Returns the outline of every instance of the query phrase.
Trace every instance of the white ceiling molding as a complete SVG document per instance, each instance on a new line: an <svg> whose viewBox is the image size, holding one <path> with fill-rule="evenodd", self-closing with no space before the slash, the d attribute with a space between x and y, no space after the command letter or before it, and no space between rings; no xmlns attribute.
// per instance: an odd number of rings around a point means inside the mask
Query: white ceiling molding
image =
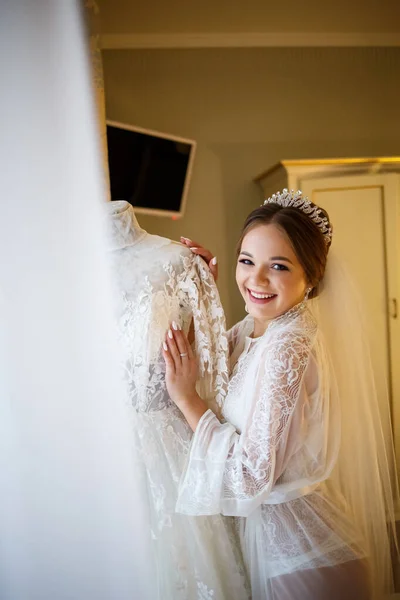
<svg viewBox="0 0 400 600"><path fill-rule="evenodd" d="M299 32L267 33L213 33L141 34L102 34L101 39L101 47L106 50L119 49L179 49L202 48L245 48L278 47L400 47L400 33L303 33Z"/></svg>

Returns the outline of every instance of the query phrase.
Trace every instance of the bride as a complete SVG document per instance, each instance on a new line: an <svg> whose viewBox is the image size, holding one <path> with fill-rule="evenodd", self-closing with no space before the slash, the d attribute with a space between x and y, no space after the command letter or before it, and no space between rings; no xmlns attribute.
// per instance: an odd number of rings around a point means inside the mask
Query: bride
<svg viewBox="0 0 400 600"><path fill-rule="evenodd" d="M183 331L170 330L163 345L168 392L195 432L177 503L178 512L193 515L223 514L237 517L242 549L249 569L254 600L294 600L381 599L390 589L390 548L387 520L394 522L391 481L372 374L359 311L358 298L347 275L330 250L333 230L327 214L296 191L277 193L247 217L239 242L236 281L250 314L229 331L230 357L230 381L221 423L196 392L197 360Z"/></svg>

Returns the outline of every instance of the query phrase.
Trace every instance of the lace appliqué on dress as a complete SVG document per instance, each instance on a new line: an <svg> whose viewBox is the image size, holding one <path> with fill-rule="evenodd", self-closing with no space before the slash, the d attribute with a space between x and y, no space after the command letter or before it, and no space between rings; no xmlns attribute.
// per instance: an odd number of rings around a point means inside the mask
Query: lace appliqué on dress
<svg viewBox="0 0 400 600"><path fill-rule="evenodd" d="M119 321L121 342L125 350L124 370L132 405L139 411L162 410L171 404L165 385L165 366L161 351L162 341L173 319L180 322L183 330L187 332L193 317L195 336L195 351L199 364L199 377L206 399L221 406L225 397L228 383L227 350L224 313L220 303L218 292L208 269L199 258L182 256L179 268L168 262L163 265L165 276L162 286L156 285L146 276L137 295L123 293L121 300L121 313Z"/></svg>

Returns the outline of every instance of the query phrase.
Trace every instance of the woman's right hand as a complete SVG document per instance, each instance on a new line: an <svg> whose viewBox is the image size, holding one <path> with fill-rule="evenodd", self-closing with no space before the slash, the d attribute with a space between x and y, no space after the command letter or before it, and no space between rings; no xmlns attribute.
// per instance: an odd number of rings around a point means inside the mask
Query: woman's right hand
<svg viewBox="0 0 400 600"><path fill-rule="evenodd" d="M182 244L186 246L195 254L201 256L208 266L213 276L215 281L217 281L218 275L218 270L217 257L212 255L210 251L203 247L198 243L190 239L181 236L180 240Z"/></svg>

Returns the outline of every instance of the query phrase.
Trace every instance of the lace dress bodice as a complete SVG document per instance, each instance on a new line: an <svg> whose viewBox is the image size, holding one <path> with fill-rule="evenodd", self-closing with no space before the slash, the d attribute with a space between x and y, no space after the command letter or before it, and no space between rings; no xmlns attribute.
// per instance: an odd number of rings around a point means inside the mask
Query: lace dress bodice
<svg viewBox="0 0 400 600"><path fill-rule="evenodd" d="M119 293L118 308L119 330L125 357L124 370L131 401L136 410L144 412L161 410L172 405L167 392L165 381L165 364L161 352L162 342L172 320L178 322L187 334L193 320L195 352L199 358L200 370L199 385L201 392L214 408L221 404L227 389L227 342L224 325L224 316L217 290L207 266L183 246L161 237L148 235L137 244L113 251L113 262Z"/></svg>

